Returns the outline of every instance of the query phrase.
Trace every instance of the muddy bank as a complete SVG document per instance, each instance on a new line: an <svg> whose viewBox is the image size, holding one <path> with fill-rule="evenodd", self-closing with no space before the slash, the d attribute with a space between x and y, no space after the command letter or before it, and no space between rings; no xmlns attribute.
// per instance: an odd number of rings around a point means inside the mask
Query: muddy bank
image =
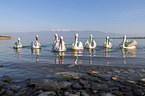
<svg viewBox="0 0 145 96"><path fill-rule="evenodd" d="M86 66L74 65L76 66L70 65L51 65L49 66L44 66L38 68L41 69L37 71L41 71L43 67L43 73L49 74L53 77L46 78L42 78L35 80L33 80L30 78L25 79L20 82L15 79L17 78L11 78L10 76L4 75L1 77L0 82L0 95L7 96L144 96L145 90L145 68L124 67L103 66Z"/></svg>

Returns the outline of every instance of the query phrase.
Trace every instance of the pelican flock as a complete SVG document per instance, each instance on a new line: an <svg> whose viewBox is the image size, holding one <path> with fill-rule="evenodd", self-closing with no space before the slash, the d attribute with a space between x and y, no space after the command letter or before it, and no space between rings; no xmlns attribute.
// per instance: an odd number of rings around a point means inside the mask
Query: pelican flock
<svg viewBox="0 0 145 96"><path fill-rule="evenodd" d="M109 40L109 35L108 37L107 35L106 40L104 43L104 48L111 48L112 47L112 43L110 39Z"/></svg>
<svg viewBox="0 0 145 96"><path fill-rule="evenodd" d="M32 41L31 46L31 48L34 49L40 49L41 47L41 45L38 39L38 35L35 36L36 40L34 44Z"/></svg>
<svg viewBox="0 0 145 96"><path fill-rule="evenodd" d="M22 48L22 42L21 44L19 36L17 40L19 41L15 42L14 47L15 49L20 48Z"/></svg>
<svg viewBox="0 0 145 96"><path fill-rule="evenodd" d="M73 43L71 48L73 49L71 50L83 50L84 49L83 44L81 41L78 41L78 34L76 32L75 36L75 40L74 43Z"/></svg>
<svg viewBox="0 0 145 96"><path fill-rule="evenodd" d="M91 38L93 37L91 33L90 36L89 40L86 41L83 47L83 43L80 41L78 41L78 35L76 32L75 36L75 38L74 42L71 47L72 50L83 50L84 48L89 49L95 49L97 45L95 41L96 40L94 40ZM58 34L54 34L55 38L52 45L52 50L57 52L61 52L66 51L66 46L64 45L66 45L63 39L63 35L62 37L61 35L59 39ZM130 41L126 39L126 35L124 35L123 38L123 42L121 42L119 46L121 47L119 48L128 49L135 49L136 47L135 45L139 44L134 40ZM40 49L41 47L41 45L38 39L38 35L35 36L36 40L34 44L32 41L31 45L31 49ZM103 48L112 48L112 42L109 38L109 36L106 36L106 41L105 41L103 46L105 47ZM22 48L22 43L20 42L20 38L17 38L18 41L16 42L15 43L13 48L18 49L18 48Z"/></svg>
<svg viewBox="0 0 145 96"><path fill-rule="evenodd" d="M97 45L95 41L96 40L92 40L92 33L90 36L90 41L87 40L85 44L85 48L90 49L95 49L95 48Z"/></svg>

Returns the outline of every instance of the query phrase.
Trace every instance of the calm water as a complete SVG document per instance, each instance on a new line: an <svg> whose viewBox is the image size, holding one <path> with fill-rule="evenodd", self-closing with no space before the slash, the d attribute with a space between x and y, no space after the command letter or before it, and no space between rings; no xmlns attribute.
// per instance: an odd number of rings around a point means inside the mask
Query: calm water
<svg viewBox="0 0 145 96"><path fill-rule="evenodd" d="M60 35L64 36L64 41L67 43L66 48L67 46L67 51L58 53L52 52L52 44L54 37L54 32L42 32L34 33L30 32L32 33L13 33L9 34L15 39L9 40L0 40L0 65L4 65L4 67L0 67L0 76L4 74L6 74L10 75L15 78L19 78L21 79L25 78L29 78L31 77L35 79L36 78L45 77L49 76L43 73L43 69L45 69L45 67L41 69L38 72L37 69L41 66L46 66L51 64L55 64L82 65L87 65L94 66L98 65L107 66L119 66L140 67L145 67L145 40L143 39L137 39L135 40L139 43L136 50L121 50L118 45L123 40L119 39L113 39L113 48L111 49L105 49L103 48L103 44L105 40L105 38L102 34L102 36L97 35L97 34L93 35L96 41L97 45L96 49L92 50L74 51L71 50L71 44L73 43L74 39L74 33L69 33L71 34L65 33L58 33L60 37ZM39 40L42 45L41 49L33 50L31 50L30 45L32 41L35 41L35 35L38 34L39 36ZM17 37L20 37L23 45L23 48L20 50L14 50L13 47L15 41L17 41ZM89 40L89 35L87 35L91 33L79 33L79 35L80 39L78 39L84 43L88 38Z"/></svg>

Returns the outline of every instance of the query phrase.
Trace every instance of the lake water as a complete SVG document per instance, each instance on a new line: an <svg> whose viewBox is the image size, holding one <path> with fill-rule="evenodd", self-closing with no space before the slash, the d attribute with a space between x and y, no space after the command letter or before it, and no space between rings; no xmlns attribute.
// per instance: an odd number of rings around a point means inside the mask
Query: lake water
<svg viewBox="0 0 145 96"><path fill-rule="evenodd" d="M67 45L66 44L67 51L63 52L56 53L52 51L52 43L54 39L54 33L58 33L56 32L31 32L27 33L11 33L10 36L15 39L9 40L0 40L0 65L2 65L5 67L0 67L0 77L4 74L6 74L10 75L14 78L20 79L31 78L36 79L34 78L39 78L43 77L45 78L50 76L46 74L48 73L44 73L45 67L46 66L50 65L52 66L57 64L61 64L71 66L78 65L91 66L95 66L99 65L104 66L115 66L134 67L138 68L141 67L145 68L145 40L143 39L136 39L136 40L139 44L137 45L137 49L133 50L121 50L119 47L119 43L123 41L120 39L113 39L113 48L109 49L105 49L103 48L103 44L105 40L105 36L103 35L101 36L97 34L93 34L93 38L94 37L97 44L97 45L96 49L92 50L74 51L71 50L71 46L74 41L74 33L62 32L63 33L58 32L59 36L64 36L64 41L65 41ZM39 35L39 40L42 46L41 49L33 50L31 50L30 45L32 41L35 41L35 35ZM23 48L17 50L13 49L14 42L18 41L17 40L17 37L20 37L23 45ZM83 32L85 33L79 33L79 40L85 43L85 41L89 39L89 34L91 33L86 32L88 33Z"/></svg>

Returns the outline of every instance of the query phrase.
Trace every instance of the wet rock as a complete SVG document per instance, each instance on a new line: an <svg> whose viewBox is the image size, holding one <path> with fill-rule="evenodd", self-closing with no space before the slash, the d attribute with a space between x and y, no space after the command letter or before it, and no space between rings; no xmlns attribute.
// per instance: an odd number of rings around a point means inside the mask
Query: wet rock
<svg viewBox="0 0 145 96"><path fill-rule="evenodd" d="M43 91L44 90L39 90L35 92L34 95L35 96L36 96L42 93Z"/></svg>
<svg viewBox="0 0 145 96"><path fill-rule="evenodd" d="M29 90L29 88L27 87L25 88L20 92L18 96L22 96L26 94Z"/></svg>
<svg viewBox="0 0 145 96"><path fill-rule="evenodd" d="M71 93L67 91L65 92L64 93L65 96L69 96Z"/></svg>
<svg viewBox="0 0 145 96"><path fill-rule="evenodd" d="M133 92L136 96L143 96L143 93L141 89L134 89Z"/></svg>
<svg viewBox="0 0 145 96"><path fill-rule="evenodd" d="M10 89L15 92L18 92L20 90L21 86L17 86L13 85L14 86L10 86Z"/></svg>
<svg viewBox="0 0 145 96"><path fill-rule="evenodd" d="M73 84L70 82L58 82L61 84L61 88L67 88L71 86Z"/></svg>
<svg viewBox="0 0 145 96"><path fill-rule="evenodd" d="M88 84L88 81L87 80L83 80L81 79L79 80L80 84L84 86L84 85Z"/></svg>
<svg viewBox="0 0 145 96"><path fill-rule="evenodd" d="M89 75L93 75L91 74L95 75L98 75L98 72L94 71L88 71L87 74Z"/></svg>
<svg viewBox="0 0 145 96"><path fill-rule="evenodd" d="M6 93L7 96L11 96L15 93L14 92L10 90L9 89Z"/></svg>
<svg viewBox="0 0 145 96"><path fill-rule="evenodd" d="M81 89L83 87L78 83L74 84L72 86L73 89Z"/></svg>
<svg viewBox="0 0 145 96"><path fill-rule="evenodd" d="M119 91L115 90L117 91L113 91L113 94L119 96L124 96L123 93L124 92Z"/></svg>
<svg viewBox="0 0 145 96"><path fill-rule="evenodd" d="M60 83L58 82L53 80L43 79L38 79L40 80L36 80L35 83L36 88L40 90L44 90L48 91L46 90L56 91L62 89L60 88L65 88L71 85L71 83L65 82L62 83L61 81Z"/></svg>
<svg viewBox="0 0 145 96"><path fill-rule="evenodd" d="M96 90L107 91L108 89L106 85L105 84L93 83L92 82L92 86L91 89Z"/></svg>
<svg viewBox="0 0 145 96"><path fill-rule="evenodd" d="M56 93L53 91L47 91L49 92L44 92L38 95L39 96L55 96Z"/></svg>
<svg viewBox="0 0 145 96"><path fill-rule="evenodd" d="M55 75L61 75L61 76L70 78L75 79L79 79L82 75L78 73L72 72L57 72L59 73L55 73Z"/></svg>
<svg viewBox="0 0 145 96"><path fill-rule="evenodd" d="M6 94L6 88L5 90L4 88L0 90L0 95L4 94L5 92Z"/></svg>
<svg viewBox="0 0 145 96"><path fill-rule="evenodd" d="M118 79L117 76L114 76L110 78L113 80L117 80Z"/></svg>
<svg viewBox="0 0 145 96"><path fill-rule="evenodd" d="M4 87L5 85L6 84L2 81L0 81L0 89Z"/></svg>
<svg viewBox="0 0 145 96"><path fill-rule="evenodd" d="M11 77L7 75L3 75L2 77L2 81L7 82L9 82L13 79Z"/></svg>
<svg viewBox="0 0 145 96"><path fill-rule="evenodd" d="M127 80L122 82L123 84L134 88L135 86L136 88L136 82L135 81Z"/></svg>
<svg viewBox="0 0 145 96"><path fill-rule="evenodd" d="M116 96L110 93L104 93L100 95L103 96Z"/></svg>
<svg viewBox="0 0 145 96"><path fill-rule="evenodd" d="M124 96L135 96L131 91L129 92L123 92Z"/></svg>
<svg viewBox="0 0 145 96"><path fill-rule="evenodd" d="M89 89L91 88L91 84L86 84L85 83L84 88Z"/></svg>
<svg viewBox="0 0 145 96"><path fill-rule="evenodd" d="M109 87L115 87L115 84L114 83L110 81L106 81L107 82L105 84Z"/></svg>
<svg viewBox="0 0 145 96"><path fill-rule="evenodd" d="M80 96L80 92L78 92L74 94L70 94L67 96Z"/></svg>
<svg viewBox="0 0 145 96"><path fill-rule="evenodd" d="M121 91L126 92L132 91L131 90L131 88L127 86L121 86L119 87Z"/></svg>
<svg viewBox="0 0 145 96"><path fill-rule="evenodd" d="M90 96L89 93L88 95L86 91L82 91L84 92L81 92L81 96Z"/></svg>

